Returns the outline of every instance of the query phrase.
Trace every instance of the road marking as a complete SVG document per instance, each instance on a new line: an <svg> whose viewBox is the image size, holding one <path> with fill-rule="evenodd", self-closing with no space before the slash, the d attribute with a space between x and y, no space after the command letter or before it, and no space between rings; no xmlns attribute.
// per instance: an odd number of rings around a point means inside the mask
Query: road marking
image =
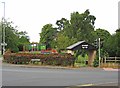
<svg viewBox="0 0 120 88"><path fill-rule="evenodd" d="M76 85L76 87L83 87L92 86L96 86L94 85L98 86L96 85L102 85L106 84L117 83L115 82L106 82L104 83L91 84L88 84Z"/></svg>
<svg viewBox="0 0 120 88"><path fill-rule="evenodd" d="M59 71L55 70L56 71L52 70L39 70L35 69L37 70L25 69L6 69L2 68L4 69L0 69L0 71L9 72L16 72L29 73L29 72L32 73L30 72L35 73L49 73L53 74L54 73L59 73L57 72L61 73L65 73L67 72L63 72L58 70Z"/></svg>
<svg viewBox="0 0 120 88"><path fill-rule="evenodd" d="M107 82L103 83L98 83L93 85L103 85L108 84L117 83L118 85L118 82Z"/></svg>
<svg viewBox="0 0 120 88"><path fill-rule="evenodd" d="M85 84L81 85L77 85L78 87L81 86L93 86L95 84Z"/></svg>

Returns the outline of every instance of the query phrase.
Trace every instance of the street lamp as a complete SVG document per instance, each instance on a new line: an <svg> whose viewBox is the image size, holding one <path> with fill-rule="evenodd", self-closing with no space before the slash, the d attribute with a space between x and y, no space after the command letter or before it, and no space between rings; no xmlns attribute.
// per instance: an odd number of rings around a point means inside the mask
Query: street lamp
<svg viewBox="0 0 120 88"><path fill-rule="evenodd" d="M100 66L100 61L101 57L100 56L100 37L99 40L99 68Z"/></svg>
<svg viewBox="0 0 120 88"><path fill-rule="evenodd" d="M3 20L2 18L4 25L3 23L2 30L2 44L1 42L2 50L2 56L5 52L5 47L7 44L5 42L5 2L1 2L4 4L4 10L3 14L4 12L3 18Z"/></svg>

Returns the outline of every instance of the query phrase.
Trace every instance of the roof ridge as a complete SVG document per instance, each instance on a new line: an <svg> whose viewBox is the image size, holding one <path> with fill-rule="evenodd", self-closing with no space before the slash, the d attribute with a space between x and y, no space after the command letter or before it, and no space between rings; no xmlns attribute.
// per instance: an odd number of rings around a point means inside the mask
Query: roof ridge
<svg viewBox="0 0 120 88"><path fill-rule="evenodd" d="M67 47L67 49L70 49L86 41L80 41L76 43L74 43L74 44Z"/></svg>

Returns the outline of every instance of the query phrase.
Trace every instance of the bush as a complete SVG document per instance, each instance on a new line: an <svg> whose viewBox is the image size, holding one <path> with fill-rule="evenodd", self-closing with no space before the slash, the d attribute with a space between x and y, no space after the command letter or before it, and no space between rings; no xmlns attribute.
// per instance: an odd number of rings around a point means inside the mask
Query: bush
<svg viewBox="0 0 120 88"><path fill-rule="evenodd" d="M88 59L87 53L84 58L82 55L80 55L78 56L76 62L77 63L81 63L85 64Z"/></svg>
<svg viewBox="0 0 120 88"><path fill-rule="evenodd" d="M48 65L58 65L59 67L59 65L63 66L67 66L74 65L74 60L75 62L74 56L73 56L70 54L63 54L65 55L57 54L42 54L34 53L36 54L32 53L6 53L4 56L4 61L8 63L19 64L25 64L30 63L31 59L40 59L41 64Z"/></svg>
<svg viewBox="0 0 120 88"><path fill-rule="evenodd" d="M97 59L95 59L93 63L94 68L95 67L98 67L99 65L99 60Z"/></svg>

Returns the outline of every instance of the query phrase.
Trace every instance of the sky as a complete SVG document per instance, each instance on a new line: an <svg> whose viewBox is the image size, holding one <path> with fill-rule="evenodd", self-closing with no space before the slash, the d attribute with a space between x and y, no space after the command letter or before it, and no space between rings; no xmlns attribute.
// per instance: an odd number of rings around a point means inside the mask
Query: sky
<svg viewBox="0 0 120 88"><path fill-rule="evenodd" d="M118 4L119 0L0 0L0 19L0 21L3 16L4 8L3 3L1 3L1 2L5 2L5 18L9 21L13 21L14 25L15 26L19 26L16 28L20 31L27 31L28 35L29 37L30 35L30 42L39 42L40 37L39 34L40 33L43 26L50 23L54 25L55 26L56 21L59 20L64 17L65 18L69 20L70 18L70 14L77 11L80 13L82 13L87 9L89 9L91 15L94 15L96 18L95 25L95 29L100 28L108 30L111 34L115 33L115 30L118 29Z"/></svg>

